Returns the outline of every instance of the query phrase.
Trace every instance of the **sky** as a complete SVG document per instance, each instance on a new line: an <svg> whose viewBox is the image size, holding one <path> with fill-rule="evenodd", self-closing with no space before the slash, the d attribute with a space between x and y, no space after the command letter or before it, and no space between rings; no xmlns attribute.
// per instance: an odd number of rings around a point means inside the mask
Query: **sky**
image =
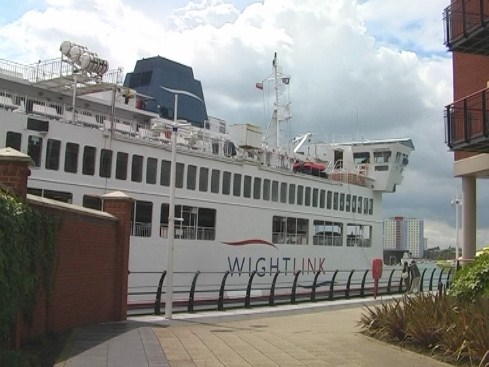
<svg viewBox="0 0 489 367"><path fill-rule="evenodd" d="M232 123L252 123L265 127L268 120L263 95L254 85L271 73L273 54L277 52L283 70L291 76L290 88L293 116L290 129L295 133L311 132L331 139L340 134L363 139L411 138L415 146L404 180L395 193L384 195L384 217L403 216L423 219L428 246L445 248L456 245L455 208L450 203L461 190L461 179L453 177L453 153L449 151L444 139L444 107L453 101L452 80L452 58L443 43L443 11L449 4L450 0L258 0L167 0L163 1L143 0L16 0L15 7L5 0L0 0L0 58L28 64L59 56L59 45L66 40L83 45L109 61L111 68L123 67L126 72L132 71L137 59L159 55L193 67L194 77L202 82L208 113ZM489 243L489 187L478 179L478 225L477 242L478 248Z"/></svg>

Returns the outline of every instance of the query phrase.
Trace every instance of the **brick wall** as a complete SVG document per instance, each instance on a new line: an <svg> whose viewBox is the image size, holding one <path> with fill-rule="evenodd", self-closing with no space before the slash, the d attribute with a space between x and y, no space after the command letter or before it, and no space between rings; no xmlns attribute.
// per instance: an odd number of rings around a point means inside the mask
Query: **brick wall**
<svg viewBox="0 0 489 367"><path fill-rule="evenodd" d="M12 335L13 347L19 347L22 341L43 335L48 332L66 331L87 324L122 320L126 319L127 299L128 258L129 251L131 199L122 193L109 194L104 197L104 207L107 212L102 212L25 194L30 158L0 148L0 186L6 188L33 208L47 215L61 218L56 247L53 286L50 294L47 298L43 289L39 290L35 309L30 323L23 320L19 312L17 325ZM25 175L19 177L19 171Z"/></svg>
<svg viewBox="0 0 489 367"><path fill-rule="evenodd" d="M488 86L489 78L489 57L485 56L476 55L453 52L453 78L454 102L471 94L486 88ZM455 160L464 159L479 154L479 153L460 151L455 151L454 156Z"/></svg>

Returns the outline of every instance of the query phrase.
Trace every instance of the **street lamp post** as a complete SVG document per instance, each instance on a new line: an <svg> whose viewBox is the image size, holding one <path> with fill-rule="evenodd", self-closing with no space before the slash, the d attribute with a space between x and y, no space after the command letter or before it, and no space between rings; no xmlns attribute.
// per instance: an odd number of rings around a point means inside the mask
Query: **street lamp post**
<svg viewBox="0 0 489 367"><path fill-rule="evenodd" d="M174 257L175 221L175 199L176 177L176 152L178 127L188 125L186 124L179 124L177 120L178 106L178 98L179 94L187 95L204 103L203 99L188 91L172 89L161 86L161 88L174 94L174 118L172 128L171 145L172 143L170 174L170 191L169 206L168 229L168 240L167 263L167 272L166 277L167 279L165 305L165 318L172 319L173 286L173 277L174 273L173 269Z"/></svg>
<svg viewBox="0 0 489 367"><path fill-rule="evenodd" d="M458 193L452 201L451 204L455 206L455 215L456 237L456 241L455 260L458 267L459 253L459 235L460 221L459 208L460 208L462 204L461 199L458 198Z"/></svg>

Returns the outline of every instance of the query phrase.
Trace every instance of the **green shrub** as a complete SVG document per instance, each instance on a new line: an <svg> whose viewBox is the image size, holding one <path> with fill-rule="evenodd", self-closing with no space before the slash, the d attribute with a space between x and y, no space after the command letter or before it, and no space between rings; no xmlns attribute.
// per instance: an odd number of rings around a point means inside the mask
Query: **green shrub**
<svg viewBox="0 0 489 367"><path fill-rule="evenodd" d="M425 294L419 294L415 296L405 296L401 299L370 307L366 306L359 323L362 332L373 337L391 342L423 349L454 362L468 362L472 365L489 366L489 299L481 298L476 301L468 303L463 302L452 296Z"/></svg>
<svg viewBox="0 0 489 367"><path fill-rule="evenodd" d="M10 351L4 350L0 352L0 366L19 367L29 367L33 364L29 361L29 357L25 355L25 353L17 351Z"/></svg>
<svg viewBox="0 0 489 367"><path fill-rule="evenodd" d="M482 296L489 297L489 253L485 253L475 258L474 262L473 262L464 266L459 270L455 274L449 293L462 301L474 301Z"/></svg>
<svg viewBox="0 0 489 367"><path fill-rule="evenodd" d="M0 350L8 345L11 327L15 322L18 311L22 312L28 322L35 304L36 293L42 287L48 295L51 288L53 269L54 264L56 239L59 222L56 217L43 215L11 196L0 192Z"/></svg>

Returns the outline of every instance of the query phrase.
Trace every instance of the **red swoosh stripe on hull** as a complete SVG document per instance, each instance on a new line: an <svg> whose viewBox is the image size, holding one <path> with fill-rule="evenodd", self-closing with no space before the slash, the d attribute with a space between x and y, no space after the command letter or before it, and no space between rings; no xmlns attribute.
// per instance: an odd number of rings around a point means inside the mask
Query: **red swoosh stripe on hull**
<svg viewBox="0 0 489 367"><path fill-rule="evenodd" d="M226 242L222 241L222 243L227 245L234 246L254 245L267 245L276 248L276 246L272 243L264 240L258 239L247 239L249 240L234 241L230 242Z"/></svg>

